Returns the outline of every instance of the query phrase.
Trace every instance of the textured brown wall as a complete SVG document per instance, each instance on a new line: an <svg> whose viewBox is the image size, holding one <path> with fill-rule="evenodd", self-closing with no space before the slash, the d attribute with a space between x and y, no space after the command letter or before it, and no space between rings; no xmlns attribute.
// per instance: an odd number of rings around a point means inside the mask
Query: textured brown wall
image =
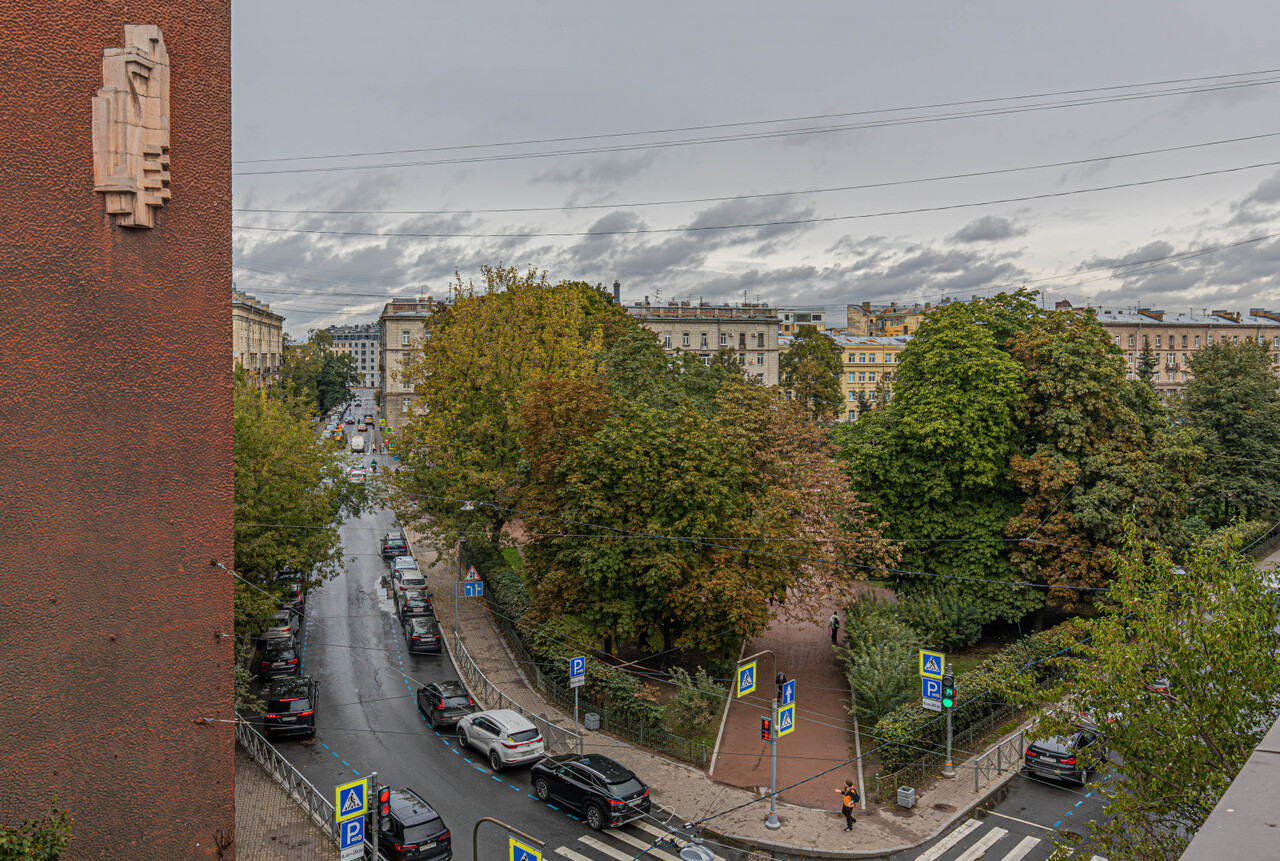
<svg viewBox="0 0 1280 861"><path fill-rule="evenodd" d="M54 792L76 818L68 858L220 858L214 842L234 829L234 742L229 724L195 725L198 715L231 716L231 641L215 634L232 631L230 582L209 560L232 560L232 487L230 411L230 117L230 0L8 0L0 27L6 56L0 110L0 556L0 820L11 823L42 808ZM172 196L153 231L113 228L92 185L91 100L100 85L103 48L122 46L124 23L160 25L171 58Z"/></svg>

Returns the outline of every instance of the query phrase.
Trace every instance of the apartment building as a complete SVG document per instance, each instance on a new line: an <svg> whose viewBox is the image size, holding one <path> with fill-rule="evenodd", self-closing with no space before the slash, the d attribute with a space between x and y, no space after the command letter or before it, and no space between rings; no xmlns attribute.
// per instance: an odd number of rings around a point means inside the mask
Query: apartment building
<svg viewBox="0 0 1280 861"><path fill-rule="evenodd" d="M812 308L803 309L797 308L778 308L777 313L780 320L780 334L784 336L796 334L800 326L807 325L812 325L820 332L826 332L825 310Z"/></svg>
<svg viewBox="0 0 1280 861"><path fill-rule="evenodd" d="M778 359L780 318L777 309L770 309L767 304L711 305L703 303L673 302L665 306L650 305L647 300L643 303L638 302L626 309L639 323L654 332L666 352L674 356L681 352L694 353L707 365L720 349L732 350L748 376L766 385L778 385Z"/></svg>
<svg viewBox="0 0 1280 861"><path fill-rule="evenodd" d="M264 387L272 381L279 371L283 347L283 316L270 311L269 305L233 288L232 305L232 324L233 366L247 368L250 380L260 387Z"/></svg>
<svg viewBox="0 0 1280 861"><path fill-rule="evenodd" d="M850 304L846 306L847 320L844 333L853 336L889 337L914 335L927 313L937 306L932 304L906 304L900 305L896 302L885 304L864 302L859 304Z"/></svg>
<svg viewBox="0 0 1280 861"><path fill-rule="evenodd" d="M403 427L414 413L416 399L413 387L402 378L404 363L409 353L427 337L427 323L438 305L431 297L415 299L394 298L385 305L377 323L379 358L378 386L381 392L380 416L388 428L394 431Z"/></svg>
<svg viewBox="0 0 1280 861"><path fill-rule="evenodd" d="M1270 352L1273 368L1280 376L1280 312L1254 308L1247 314L1225 310L1174 312L1144 308L1121 310L1076 307L1064 301L1056 304L1056 309L1082 313L1093 312L1116 346L1123 351L1130 378L1137 378L1143 351L1149 349L1156 361L1152 382L1156 390L1163 395L1181 390L1192 377L1188 360L1198 350L1217 343L1239 344L1247 341L1264 344Z"/></svg>
<svg viewBox="0 0 1280 861"><path fill-rule="evenodd" d="M330 326L326 330L333 339L333 352L352 356L361 375L359 386L366 388L375 388L379 386L380 378L380 326L376 323L354 325Z"/></svg>
<svg viewBox="0 0 1280 861"><path fill-rule="evenodd" d="M842 367L839 377L844 407L837 420L852 421L857 419L861 411L892 400L892 387L900 354L911 341L912 336L878 337L823 333L833 340L840 355ZM779 340L779 352L782 356L791 348L795 338L783 335ZM787 391L787 400L792 397Z"/></svg>

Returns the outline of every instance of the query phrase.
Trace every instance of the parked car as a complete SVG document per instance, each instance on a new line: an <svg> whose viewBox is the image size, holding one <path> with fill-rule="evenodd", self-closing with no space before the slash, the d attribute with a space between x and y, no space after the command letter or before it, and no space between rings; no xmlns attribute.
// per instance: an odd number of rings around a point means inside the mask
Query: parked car
<svg viewBox="0 0 1280 861"><path fill-rule="evenodd" d="M381 539L380 554L384 559L393 559L398 556L409 554L409 550L407 540L402 532L389 532Z"/></svg>
<svg viewBox="0 0 1280 861"><path fill-rule="evenodd" d="M609 757L596 754L563 754L542 759L531 768L531 780L536 798L545 801L556 800L581 815L593 830L619 826L647 815L651 808L649 788L629 769Z"/></svg>
<svg viewBox="0 0 1280 861"><path fill-rule="evenodd" d="M443 651L443 642L439 624L433 616L419 616L408 619L405 623L405 632L407 651L412 654L421 653L431 653L438 654Z"/></svg>
<svg viewBox="0 0 1280 861"><path fill-rule="evenodd" d="M412 555L405 553L394 558L391 563L391 571L393 578L400 570L419 570L418 564Z"/></svg>
<svg viewBox="0 0 1280 861"><path fill-rule="evenodd" d="M390 792L389 812L384 824L380 822L378 838L380 852L389 861L447 861L452 858L451 835L442 818L423 798L411 789L394 790Z"/></svg>
<svg viewBox="0 0 1280 861"><path fill-rule="evenodd" d="M398 596L397 603L397 612L402 624L407 623L410 619L424 617L435 617L434 608L431 597L425 590L408 590Z"/></svg>
<svg viewBox="0 0 1280 861"><path fill-rule="evenodd" d="M456 681L431 682L419 687L416 693L416 700L419 710L427 719L434 730L444 726L455 726L461 718L478 710L474 701L460 682Z"/></svg>
<svg viewBox="0 0 1280 861"><path fill-rule="evenodd" d="M1024 756L1024 767L1029 772L1047 777L1086 784L1091 773L1096 771L1108 760L1104 739L1092 722L1082 722L1067 734L1039 740L1028 744Z"/></svg>
<svg viewBox="0 0 1280 861"><path fill-rule="evenodd" d="M366 479L364 468L360 466L352 467L349 473L349 480L353 483L363 483Z"/></svg>
<svg viewBox="0 0 1280 861"><path fill-rule="evenodd" d="M276 612L267 628L259 636L263 640L286 638L292 639L297 631L298 616L288 608Z"/></svg>
<svg viewBox="0 0 1280 861"><path fill-rule="evenodd" d="M393 592L398 602L405 592L412 590L426 590L426 583L425 576L418 569L396 571L392 576Z"/></svg>
<svg viewBox="0 0 1280 861"><path fill-rule="evenodd" d="M495 772L507 766L515 766L538 760L546 756L541 733L534 724L518 712L510 709L498 709L471 714L459 719L457 731L461 745L472 747L486 755Z"/></svg>
<svg viewBox="0 0 1280 861"><path fill-rule="evenodd" d="M263 727L265 736L294 735L314 736L316 729L315 710L318 703L320 682L308 676L294 676L278 679L272 683L266 704L267 711L264 717Z"/></svg>
<svg viewBox="0 0 1280 861"><path fill-rule="evenodd" d="M263 681L288 676L292 676L298 673L300 664L293 637L288 637L267 639L262 643L257 665L257 674Z"/></svg>

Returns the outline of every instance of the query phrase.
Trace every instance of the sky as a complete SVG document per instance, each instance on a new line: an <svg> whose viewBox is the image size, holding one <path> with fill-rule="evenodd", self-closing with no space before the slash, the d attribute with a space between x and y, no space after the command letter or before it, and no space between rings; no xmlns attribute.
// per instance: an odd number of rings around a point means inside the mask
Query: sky
<svg viewBox="0 0 1280 861"><path fill-rule="evenodd" d="M446 295L455 277L480 283L482 265L544 270L552 281L620 282L624 301L766 302L773 306L823 308L838 325L846 303L935 301L1025 287L1042 290L1044 301L1171 310L1280 308L1280 5L1269 0L1078 0L1074 3L810 2L485 2L233 0L234 283L284 315L291 337L331 324L373 322L389 296Z"/></svg>

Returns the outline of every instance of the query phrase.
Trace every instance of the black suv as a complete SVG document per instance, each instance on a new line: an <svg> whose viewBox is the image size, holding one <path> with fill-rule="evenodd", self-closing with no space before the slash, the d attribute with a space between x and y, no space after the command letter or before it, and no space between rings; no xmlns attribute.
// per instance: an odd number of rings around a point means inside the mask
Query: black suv
<svg viewBox="0 0 1280 861"><path fill-rule="evenodd" d="M555 800L580 813L593 830L619 826L647 815L651 808L649 789L633 772L611 758L595 754L586 755L565 754L542 759L531 768L531 780L535 795L542 801Z"/></svg>
<svg viewBox="0 0 1280 861"><path fill-rule="evenodd" d="M380 555L385 559L393 559L398 556L406 556L411 554L405 537L402 532L389 532L382 538L380 548Z"/></svg>
<svg viewBox="0 0 1280 861"><path fill-rule="evenodd" d="M265 736L294 735L314 736L316 730L315 721L315 710L319 697L319 681L307 676L294 676L275 680L272 684L267 699L267 712L264 717L263 727Z"/></svg>
<svg viewBox="0 0 1280 861"><path fill-rule="evenodd" d="M416 701L419 709L429 722L434 730L444 726L456 726L461 717L479 710L463 685L457 681L443 681L429 683L420 687L416 694Z"/></svg>
<svg viewBox="0 0 1280 861"><path fill-rule="evenodd" d="M443 649L443 645L440 627L438 623L433 617L424 616L409 619L405 624L405 631L407 650L410 654L419 653L429 653L440 654Z"/></svg>
<svg viewBox="0 0 1280 861"><path fill-rule="evenodd" d="M406 623L411 619L419 617L434 617L435 613L431 597L425 590L416 589L403 591L397 598L397 610L402 624Z"/></svg>
<svg viewBox="0 0 1280 861"><path fill-rule="evenodd" d="M383 857L391 861L447 861L452 858L451 834L438 813L412 789L394 790L390 793L389 815L380 818L379 847Z"/></svg>
<svg viewBox="0 0 1280 861"><path fill-rule="evenodd" d="M1090 773L1098 770L1108 761L1105 741L1092 722L1082 722L1066 735L1037 740L1027 745L1024 756L1024 767L1031 773L1058 779L1087 784Z"/></svg>
<svg viewBox="0 0 1280 861"><path fill-rule="evenodd" d="M293 636L265 639L261 645L261 650L257 668L260 679L264 681L277 678L297 675L300 662L296 651Z"/></svg>

